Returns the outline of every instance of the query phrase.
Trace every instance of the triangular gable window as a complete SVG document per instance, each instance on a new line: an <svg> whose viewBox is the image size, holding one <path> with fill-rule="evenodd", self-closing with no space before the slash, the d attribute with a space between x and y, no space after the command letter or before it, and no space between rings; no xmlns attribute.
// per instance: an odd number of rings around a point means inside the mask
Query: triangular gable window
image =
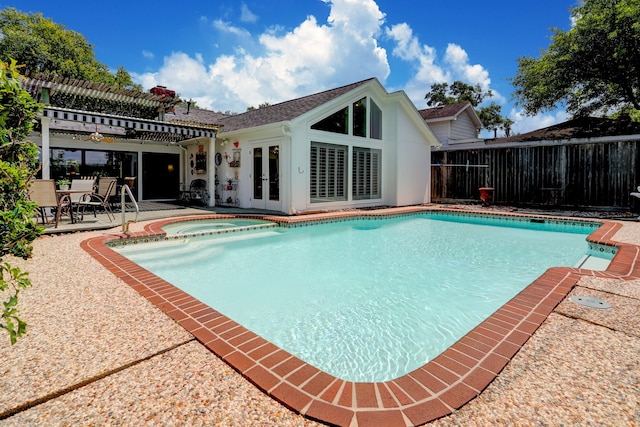
<svg viewBox="0 0 640 427"><path fill-rule="evenodd" d="M351 135L365 138L382 139L382 110L373 100L367 97L363 97L350 105L311 125L311 129L346 135Z"/></svg>
<svg viewBox="0 0 640 427"><path fill-rule="evenodd" d="M311 126L312 129L317 130L325 131L335 133L348 134L349 124L349 109L350 108L346 107L336 112L316 123Z"/></svg>

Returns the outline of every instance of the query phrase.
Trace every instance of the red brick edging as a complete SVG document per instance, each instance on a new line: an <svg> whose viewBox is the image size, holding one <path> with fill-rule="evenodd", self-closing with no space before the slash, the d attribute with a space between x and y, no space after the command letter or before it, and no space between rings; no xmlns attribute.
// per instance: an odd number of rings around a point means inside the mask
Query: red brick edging
<svg viewBox="0 0 640 427"><path fill-rule="evenodd" d="M474 398L490 384L583 275L629 279L640 278L640 269L636 262L640 253L638 246L616 243L618 251L605 272L562 267L551 268L470 332L434 359L423 366L395 380L372 383L352 382L336 378L304 362L124 257L105 244L116 239L140 238L164 235L161 226L172 222L234 217L227 215L207 215L160 220L147 225L144 232L125 235L96 237L82 242L81 246L106 268L179 323L204 345L263 391L292 410L312 419L339 426L397 426L420 425L449 414ZM587 238L591 242L613 246L612 236L622 227L619 223L605 222ZM317 216L264 218L281 222L293 222L362 215L363 213L344 212ZM384 214L416 212L423 209L387 209ZM379 210L369 215L382 215Z"/></svg>

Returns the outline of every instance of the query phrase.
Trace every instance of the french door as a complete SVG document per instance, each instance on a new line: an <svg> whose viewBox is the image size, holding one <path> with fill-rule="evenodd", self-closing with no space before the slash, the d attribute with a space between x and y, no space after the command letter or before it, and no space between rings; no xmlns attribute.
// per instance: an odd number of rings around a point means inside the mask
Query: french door
<svg viewBox="0 0 640 427"><path fill-rule="evenodd" d="M280 181L280 144L266 143L264 144L257 144L253 146L251 155L252 161L252 195L251 204L253 208L282 211Z"/></svg>

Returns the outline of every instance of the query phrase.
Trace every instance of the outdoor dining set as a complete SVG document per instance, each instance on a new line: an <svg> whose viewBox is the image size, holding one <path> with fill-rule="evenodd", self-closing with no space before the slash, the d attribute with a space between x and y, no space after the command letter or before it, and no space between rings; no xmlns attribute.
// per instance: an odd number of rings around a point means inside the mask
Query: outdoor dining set
<svg viewBox="0 0 640 427"><path fill-rule="evenodd" d="M110 221L115 219L110 204L111 197L115 196L118 179L114 177L83 177L72 180L69 188L57 188L54 179L37 179L32 181L29 190L29 198L38 204L39 212L43 225L53 222L56 229L62 216L68 216L73 224L83 220L85 209L92 209L95 217L98 209L102 210L107 214Z"/></svg>

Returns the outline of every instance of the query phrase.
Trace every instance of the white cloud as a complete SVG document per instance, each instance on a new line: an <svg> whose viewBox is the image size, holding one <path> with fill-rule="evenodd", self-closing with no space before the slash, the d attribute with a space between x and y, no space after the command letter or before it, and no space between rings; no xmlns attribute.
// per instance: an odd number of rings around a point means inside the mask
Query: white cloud
<svg viewBox="0 0 640 427"><path fill-rule="evenodd" d="M258 19L257 15L251 12L247 5L244 2L241 6L241 16L240 18L242 22L253 23L255 23Z"/></svg>
<svg viewBox="0 0 640 427"><path fill-rule="evenodd" d="M213 28L221 32L230 34L241 37L249 37L251 36L250 32L245 29L231 25L230 23L218 19L214 20L212 24Z"/></svg>
<svg viewBox="0 0 640 427"><path fill-rule="evenodd" d="M375 0L321 0L331 8L323 23L321 17L309 16L293 28L287 30L275 23L261 34L252 34L243 27L221 19L210 21L213 31L210 46L217 46L222 36L226 47L236 47L233 51L209 60L197 53L174 52L165 58L162 67L156 72L132 76L146 88L161 84L177 91L182 97L195 99L200 107L223 111L244 112L249 105L256 106L263 102L275 103L376 76L384 85L391 71L387 51L379 42L384 42L396 59L411 66L411 74L401 87L420 109L424 104L424 95L433 83L463 81L491 89L494 94L493 101L504 104L504 98L492 88L488 70L480 64L473 64L465 50L459 45L449 44L440 58L434 47L420 41L408 24L400 23L385 27L386 15L380 9ZM258 19L243 3L241 20L248 22ZM527 123L526 119L518 118L515 123Z"/></svg>
<svg viewBox="0 0 640 427"><path fill-rule="evenodd" d="M387 29L386 33L389 38L394 41L396 45L392 51L393 55L406 62L412 63L414 68L414 75L403 88L409 97L417 106L423 101L424 95L432 83L451 81L451 77L449 73L436 63L437 57L435 48L426 45L421 45L417 37L414 36L411 27L405 23L401 23L393 26Z"/></svg>
<svg viewBox="0 0 640 427"><path fill-rule="evenodd" d="M155 56L153 52L145 50L142 51L142 56L147 59L154 59Z"/></svg>
<svg viewBox="0 0 640 427"><path fill-rule="evenodd" d="M485 90L492 90L493 95L492 100L498 103L504 103L504 98L490 87L491 81L488 71L479 64L470 64L468 54L461 46L450 43L447 47L443 59L439 62L436 49L425 44L421 44L409 25L404 22L393 26L386 31L387 36L396 43L392 51L393 55L406 62L412 63L415 71L413 76L407 83L404 88L410 98L418 106L423 103L424 95L434 83L453 83L453 81L459 80L473 85L478 84Z"/></svg>
<svg viewBox="0 0 640 427"><path fill-rule="evenodd" d="M485 90L491 90L492 95L490 100L502 105L506 100L502 95L492 88L488 70L479 64L471 64L467 53L461 46L452 43L448 44L444 55L440 60L435 48L420 42L407 23L399 23L386 30L386 36L396 44L391 53L400 60L410 63L414 69L414 73L412 77L405 85L403 89L417 106L424 105L424 96L433 83L452 83L457 80L474 85L478 84Z"/></svg>
<svg viewBox="0 0 640 427"><path fill-rule="evenodd" d="M543 128L567 121L570 117L565 111L559 110L549 114L540 114L533 116L527 116L520 110L513 108L509 113L509 118L514 121L512 128L512 134L520 134Z"/></svg>
<svg viewBox="0 0 640 427"><path fill-rule="evenodd" d="M218 57L209 65L198 55L194 58L183 52L176 52L165 58L163 66L158 72L134 76L147 88L159 83L175 90L184 98L193 98L202 107L217 110L243 112L250 105L255 106L265 101L275 103L371 77L377 77L384 83L390 71L385 49L379 46L376 38L380 35L385 15L381 12L374 0L322 0L331 6L330 13L325 24L319 23L316 17L310 16L292 30L285 32L275 26L257 37L261 51L249 52L241 48L236 49L235 53ZM246 45L246 37L255 38L247 30L221 20L213 21L213 28L220 32L237 37L241 45Z"/></svg>
<svg viewBox="0 0 640 427"><path fill-rule="evenodd" d="M488 71L478 64L470 64L467 52L461 47L459 45L450 43L447 47L444 59L446 63L450 65L454 76L458 76L463 81L473 85L478 84L485 90L489 89L491 81Z"/></svg>

